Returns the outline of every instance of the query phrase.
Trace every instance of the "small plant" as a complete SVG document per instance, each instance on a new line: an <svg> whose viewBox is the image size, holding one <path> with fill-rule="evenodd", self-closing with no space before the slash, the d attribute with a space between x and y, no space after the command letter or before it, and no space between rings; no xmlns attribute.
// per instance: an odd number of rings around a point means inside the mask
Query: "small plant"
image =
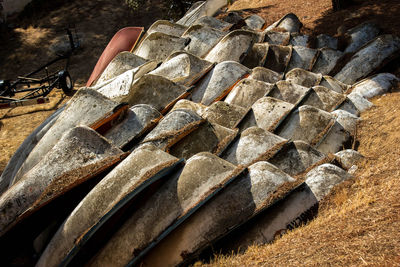
<svg viewBox="0 0 400 267"><path fill-rule="evenodd" d="M144 0L125 0L125 2L131 10L131 11L135 11L139 10L139 8L143 3L144 5Z"/></svg>

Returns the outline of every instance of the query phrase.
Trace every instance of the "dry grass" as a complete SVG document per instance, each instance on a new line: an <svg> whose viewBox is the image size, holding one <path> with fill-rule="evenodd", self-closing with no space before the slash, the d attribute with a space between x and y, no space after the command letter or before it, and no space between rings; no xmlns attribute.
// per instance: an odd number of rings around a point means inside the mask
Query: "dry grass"
<svg viewBox="0 0 400 267"><path fill-rule="evenodd" d="M32 131L39 125L58 108L70 98L64 95L61 90L54 90L48 95L50 102L46 104L12 108L10 109L4 109L0 110L0 173L3 171L8 161L19 146Z"/></svg>
<svg viewBox="0 0 400 267"><path fill-rule="evenodd" d="M362 120L358 130L359 150L366 158L360 163L355 178L340 185L321 203L318 217L305 226L294 230L269 245L251 247L242 255L220 256L210 265L215 266L246 266L265 265L270 266L325 265L357 266L361 265L388 266L400 266L400 203L399 199L400 191L400 134L398 130L400 126L400 116L398 116L400 93L396 92L374 99L373 102L376 106L362 114Z"/></svg>
<svg viewBox="0 0 400 267"><path fill-rule="evenodd" d="M315 28L315 23L322 17L330 13L331 7L331 0L320 0L316 1L298 0L295 1L291 0L239 0L234 2L230 9L232 11L242 11L244 16L256 13L264 18L267 25L270 25L288 13L292 12L297 15L304 25L304 29Z"/></svg>
<svg viewBox="0 0 400 267"><path fill-rule="evenodd" d="M303 24L302 32L313 35L323 34L336 35L339 27L347 29L367 20L373 20L382 28L383 32L394 33L400 36L400 20L397 19L400 12L400 6L397 0L382 0L378 1L372 0L353 0L355 4L347 8L333 13L331 0L320 0L316 1L304 0L236 0L230 8L231 11L238 11L243 13L243 15L247 15L255 13L263 17L268 26L286 14L292 12L296 14Z"/></svg>

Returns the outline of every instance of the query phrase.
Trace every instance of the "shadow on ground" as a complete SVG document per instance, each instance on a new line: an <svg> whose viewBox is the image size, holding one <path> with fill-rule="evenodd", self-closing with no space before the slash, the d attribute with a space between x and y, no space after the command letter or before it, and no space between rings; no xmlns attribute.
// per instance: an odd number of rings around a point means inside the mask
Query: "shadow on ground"
<svg viewBox="0 0 400 267"><path fill-rule="evenodd" d="M368 20L374 20L381 28L383 33L391 33L400 36L400 20L398 19L400 14L400 6L398 1L394 0L383 0L379 1L371 0L355 0L353 5L345 9L335 12L331 9L324 13L323 16L315 21L314 33L317 34L323 33L333 35L337 34L338 28L340 33L348 29Z"/></svg>
<svg viewBox="0 0 400 267"><path fill-rule="evenodd" d="M166 14L164 1L158 0L146 1L146 7L134 12L126 5L125 0L107 1L103 0L97 1L80 1L75 0L61 3L57 1L51 4L29 6L20 16L9 21L10 28L1 30L0 47L0 79L13 79L20 75L28 73L54 58L56 56L54 47L60 44L68 43L65 28L75 27L81 44L80 49L72 56L69 70L78 87L85 84L97 60L113 35L123 27L132 26L141 26L148 28L155 20L163 18ZM36 10L41 8L41 12Z"/></svg>

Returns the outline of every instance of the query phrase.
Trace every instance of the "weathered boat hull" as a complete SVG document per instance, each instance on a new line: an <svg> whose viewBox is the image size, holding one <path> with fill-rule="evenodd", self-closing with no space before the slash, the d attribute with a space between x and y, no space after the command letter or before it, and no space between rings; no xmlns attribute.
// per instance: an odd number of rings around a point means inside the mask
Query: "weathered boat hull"
<svg viewBox="0 0 400 267"><path fill-rule="evenodd" d="M193 25L181 36L184 38L188 38L192 41L185 47L185 51L186 51L195 55L202 58L206 56L211 49L226 35L226 32L223 32L217 29L202 25Z"/></svg>
<svg viewBox="0 0 400 267"><path fill-rule="evenodd" d="M398 56L400 52L400 38L396 37L392 35L382 35L371 41L361 48L350 60L335 76L336 79L342 82L350 85L361 79L366 77L375 71L379 70L383 65Z"/></svg>
<svg viewBox="0 0 400 267"><path fill-rule="evenodd" d="M226 61L216 65L199 83L193 91L191 98L193 102L198 102L205 105L209 105L214 102L218 101L228 94L236 83L238 82L252 71L239 63L232 61Z"/></svg>
<svg viewBox="0 0 400 267"><path fill-rule="evenodd" d="M163 179L176 169L182 161L152 146L144 146L136 150L95 186L81 202L79 206L75 209L58 230L42 255L37 266L54 266L67 265L79 251L80 249L110 218L146 188L158 180Z"/></svg>
<svg viewBox="0 0 400 267"><path fill-rule="evenodd" d="M20 181L12 186L9 190L0 197L0 209L3 215L0 219L0 237L21 220L28 216L65 192L96 175L96 174L120 161L123 156L123 152L111 144L93 130L87 127L77 127L67 132L53 148L37 165L24 175Z"/></svg>
<svg viewBox="0 0 400 267"><path fill-rule="evenodd" d="M23 175L38 163L43 156L48 152L66 131L80 124L87 125L94 123L110 112L119 105L118 103L110 100L93 90L89 89L80 89L69 102L56 121L40 140L23 163L11 182L13 184L22 178Z"/></svg>
<svg viewBox="0 0 400 267"><path fill-rule="evenodd" d="M114 78L125 72L129 70L140 66L148 62L144 59L133 54L133 53L126 51L122 52L121 52L114 57L101 74L97 80L95 84L101 84L104 82Z"/></svg>
<svg viewBox="0 0 400 267"><path fill-rule="evenodd" d="M172 177L145 203L137 210L111 239L100 251L90 263L91 266L102 266L104 265L123 266L136 261L147 251L147 246L154 246L163 236L163 232L167 233L171 231L189 215L202 206L210 198L235 178L235 166L215 156L208 153L200 153L188 160L183 170Z"/></svg>
<svg viewBox="0 0 400 267"><path fill-rule="evenodd" d="M116 33L110 41L100 57L86 85L89 88L98 78L114 57L119 53L123 51L131 51L135 45L138 41L143 31L143 27L128 27L120 30Z"/></svg>
<svg viewBox="0 0 400 267"><path fill-rule="evenodd" d="M167 237L144 258L142 263L146 266L173 266L187 262L209 245L215 240L227 234L231 229L249 219L257 213L274 202L273 192L282 186L289 186L294 183L295 180L272 165L265 162L259 162L249 167L249 172L243 174L237 178L208 203L200 209Z"/></svg>
<svg viewBox="0 0 400 267"><path fill-rule="evenodd" d="M191 86L201 79L202 77L214 67L212 63L201 59L191 54L183 52L177 52L170 55L161 66L149 73L152 74L159 75L169 79L174 82L187 86Z"/></svg>
<svg viewBox="0 0 400 267"><path fill-rule="evenodd" d="M319 201L325 197L329 193L333 186L350 178L346 172L335 166L328 164L324 164L309 172L307 175L306 181L297 187L281 200L255 217L251 220L243 225L217 244L215 250L221 249L225 252L236 251L245 251L250 245L259 245L271 242L276 238L288 231L293 229L305 223L316 215Z"/></svg>

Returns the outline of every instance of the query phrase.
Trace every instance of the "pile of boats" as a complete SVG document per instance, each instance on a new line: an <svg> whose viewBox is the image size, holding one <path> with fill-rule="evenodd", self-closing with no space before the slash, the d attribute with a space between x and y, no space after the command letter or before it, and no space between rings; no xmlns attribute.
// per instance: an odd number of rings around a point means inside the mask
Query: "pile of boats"
<svg viewBox="0 0 400 267"><path fill-rule="evenodd" d="M156 21L132 50L119 53L90 87L80 89L66 105L51 116L28 137L9 162L0 179L0 247L5 254L4 261L17 266L22 259L38 266L61 266L82 264L94 266L171 266L187 264L210 251L236 251L252 245L270 242L278 235L307 221L317 213L319 201L327 195L334 186L350 178L362 156L355 149L355 136L360 113L373 105L368 98L388 92L400 79L389 73L378 73L381 68L400 54L400 38L389 34L381 35L377 25L367 22L345 32L347 42L343 51L338 50L338 39L327 35L309 36L300 33L301 23L294 14L288 14L272 25L266 25L264 20L256 15L244 18L234 11L218 20L214 15L222 9L226 1L197 2L178 22Z"/></svg>

